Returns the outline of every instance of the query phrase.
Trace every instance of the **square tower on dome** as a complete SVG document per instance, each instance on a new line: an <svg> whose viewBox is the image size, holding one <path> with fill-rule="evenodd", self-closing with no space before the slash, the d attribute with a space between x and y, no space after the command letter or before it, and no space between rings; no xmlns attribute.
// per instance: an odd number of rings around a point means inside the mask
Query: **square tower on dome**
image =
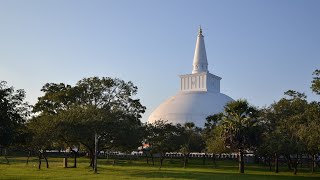
<svg viewBox="0 0 320 180"><path fill-rule="evenodd" d="M208 72L204 72L200 73L196 73L192 74L180 75L180 91L202 91L215 92L220 93L220 83L221 77L214 75Z"/></svg>
<svg viewBox="0 0 320 180"><path fill-rule="evenodd" d="M197 38L194 56L193 63L193 67L192 74L180 75L181 80L180 83L180 90L183 91L202 91L215 92L220 93L220 83L221 77L209 73L208 69L208 65L205 46L204 40L204 36L203 36L201 27L200 26Z"/></svg>

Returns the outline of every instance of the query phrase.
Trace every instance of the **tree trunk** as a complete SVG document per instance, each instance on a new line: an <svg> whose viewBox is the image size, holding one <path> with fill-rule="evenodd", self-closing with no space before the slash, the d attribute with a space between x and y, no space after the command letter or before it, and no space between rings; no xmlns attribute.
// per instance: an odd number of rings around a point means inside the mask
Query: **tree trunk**
<svg viewBox="0 0 320 180"><path fill-rule="evenodd" d="M203 165L207 164L206 163L206 152L203 156Z"/></svg>
<svg viewBox="0 0 320 180"><path fill-rule="evenodd" d="M78 152L74 151L74 166L72 167L77 168L77 153Z"/></svg>
<svg viewBox="0 0 320 180"><path fill-rule="evenodd" d="M314 153L312 156L311 170L312 174L313 173L315 172L316 162L316 156Z"/></svg>
<svg viewBox="0 0 320 180"><path fill-rule="evenodd" d="M217 167L215 154L214 153L212 157L213 162L215 169Z"/></svg>
<svg viewBox="0 0 320 180"><path fill-rule="evenodd" d="M68 168L68 158L66 157L63 158L63 164L64 162L63 166L64 168Z"/></svg>
<svg viewBox="0 0 320 180"><path fill-rule="evenodd" d="M188 158L189 154L184 154L184 159L183 166L185 169L188 161Z"/></svg>
<svg viewBox="0 0 320 180"><path fill-rule="evenodd" d="M145 152L147 164L149 164L148 154L146 153Z"/></svg>
<svg viewBox="0 0 320 180"><path fill-rule="evenodd" d="M49 166L47 158L44 153L45 152L42 153L44 160L45 158L46 163L46 167L49 168Z"/></svg>
<svg viewBox="0 0 320 180"><path fill-rule="evenodd" d="M161 156L160 161L160 168L161 168L163 164L163 160L164 160Z"/></svg>
<svg viewBox="0 0 320 180"><path fill-rule="evenodd" d="M291 163L291 158L289 154L287 157L287 161L288 169L291 170L292 170Z"/></svg>
<svg viewBox="0 0 320 180"><path fill-rule="evenodd" d="M93 154L91 161L92 161L92 169L94 172L95 166L95 158Z"/></svg>
<svg viewBox="0 0 320 180"><path fill-rule="evenodd" d="M93 156L90 156L90 163L89 167L93 167L94 166L93 161Z"/></svg>
<svg viewBox="0 0 320 180"><path fill-rule="evenodd" d="M74 160L74 168L77 168L77 153L75 153Z"/></svg>
<svg viewBox="0 0 320 180"><path fill-rule="evenodd" d="M160 168L161 168L163 164L163 160L165 159L165 156L161 154L160 159Z"/></svg>
<svg viewBox="0 0 320 180"><path fill-rule="evenodd" d="M269 156L268 161L269 171L272 171L271 158Z"/></svg>
<svg viewBox="0 0 320 180"><path fill-rule="evenodd" d="M132 161L133 157L130 153L129 158L129 164L132 164Z"/></svg>
<svg viewBox="0 0 320 180"><path fill-rule="evenodd" d="M151 154L152 164L154 167L154 159L153 154Z"/></svg>
<svg viewBox="0 0 320 180"><path fill-rule="evenodd" d="M7 163L8 165L9 163L9 161L7 157L7 149L5 147L4 152L4 158L6 159Z"/></svg>
<svg viewBox="0 0 320 180"><path fill-rule="evenodd" d="M5 159L7 164L9 164L9 160L8 160L7 156L4 156Z"/></svg>
<svg viewBox="0 0 320 180"><path fill-rule="evenodd" d="M117 156L115 156L113 160L113 166L116 165L117 161Z"/></svg>
<svg viewBox="0 0 320 180"><path fill-rule="evenodd" d="M320 164L317 160L315 164L316 164L316 167L317 165L320 169Z"/></svg>
<svg viewBox="0 0 320 180"><path fill-rule="evenodd" d="M94 173L97 173L97 163L98 149L98 136L96 132L95 135L95 146L94 161Z"/></svg>
<svg viewBox="0 0 320 180"><path fill-rule="evenodd" d="M294 175L296 175L298 170L297 165L299 165L295 163L294 166Z"/></svg>
<svg viewBox="0 0 320 180"><path fill-rule="evenodd" d="M93 150L90 149L89 151L90 165L91 166L88 166L93 168L94 166L94 156L93 158L94 155Z"/></svg>
<svg viewBox="0 0 320 180"><path fill-rule="evenodd" d="M319 161L316 160L315 162L316 166L318 166L320 169L320 165Z"/></svg>
<svg viewBox="0 0 320 180"><path fill-rule="evenodd" d="M254 155L254 163L260 164L262 162L260 160L260 156Z"/></svg>
<svg viewBox="0 0 320 180"><path fill-rule="evenodd" d="M28 165L29 160L31 153L31 151L29 151L28 154L26 164Z"/></svg>
<svg viewBox="0 0 320 180"><path fill-rule="evenodd" d="M299 163L298 154L296 158L293 162L294 174L295 175L296 175L298 170L298 165Z"/></svg>
<svg viewBox="0 0 320 180"><path fill-rule="evenodd" d="M276 152L274 156L275 160L275 173L278 173L279 172L279 168L278 155Z"/></svg>
<svg viewBox="0 0 320 180"><path fill-rule="evenodd" d="M41 155L42 156L41 152L39 152L38 157L38 168L40 171L41 167L41 157L42 159Z"/></svg>
<svg viewBox="0 0 320 180"><path fill-rule="evenodd" d="M239 149L239 173L244 173L244 165L243 154L243 150L241 149Z"/></svg>

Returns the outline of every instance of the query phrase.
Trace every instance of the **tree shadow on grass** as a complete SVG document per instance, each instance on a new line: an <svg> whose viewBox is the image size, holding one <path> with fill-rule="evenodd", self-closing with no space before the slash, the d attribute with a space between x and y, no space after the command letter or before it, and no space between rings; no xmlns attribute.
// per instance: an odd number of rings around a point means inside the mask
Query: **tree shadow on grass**
<svg viewBox="0 0 320 180"><path fill-rule="evenodd" d="M313 179L319 179L319 177L315 177L293 176L279 175L247 174L230 173L204 172L194 172L190 171L186 172L184 171L178 172L180 171L162 170L158 170L160 171L144 172L134 172L130 173L131 178L132 177L141 178L151 178L149 179L158 178L162 178L183 179L199 179L203 180L210 179L219 179L242 180L240 179L247 180L258 180L256 179L263 180L268 180L272 179L279 180L284 180Z"/></svg>

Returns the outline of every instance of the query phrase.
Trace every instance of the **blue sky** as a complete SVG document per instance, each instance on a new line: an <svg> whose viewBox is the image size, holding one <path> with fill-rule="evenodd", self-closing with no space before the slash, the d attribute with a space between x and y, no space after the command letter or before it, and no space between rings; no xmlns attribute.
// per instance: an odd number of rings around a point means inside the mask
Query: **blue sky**
<svg viewBox="0 0 320 180"><path fill-rule="evenodd" d="M85 77L98 76L105 76L116 77L132 82L139 87L138 97L148 109L142 120L146 121L150 113L165 99L176 94L179 89L179 79L178 75L191 73L193 56L198 28L199 24L203 27L210 72L222 77L221 86L221 91L234 99L245 98L254 105L261 106L268 105L282 97L285 90L292 89L304 92L309 96L309 100L319 100L319 96L315 96L309 89L313 71L320 68L320 1L314 0L251 0L235 1L225 0L221 1L205 0L190 1L186 0L168 0L164 1L148 0L108 0L92 0L88 1L72 0L19 0L0 0L0 80L6 80L10 86L26 89L27 99L32 105L36 102L38 97L42 95L40 89L46 82L65 83L73 85L79 80Z"/></svg>

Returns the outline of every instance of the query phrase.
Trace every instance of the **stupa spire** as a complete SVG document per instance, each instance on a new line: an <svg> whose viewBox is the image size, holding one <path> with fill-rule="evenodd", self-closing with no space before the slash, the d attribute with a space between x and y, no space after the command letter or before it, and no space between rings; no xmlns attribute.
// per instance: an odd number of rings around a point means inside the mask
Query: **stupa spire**
<svg viewBox="0 0 320 180"><path fill-rule="evenodd" d="M204 39L204 37L202 33L202 29L200 25L197 38L195 50L193 62L193 67L192 74L197 73L204 72L208 72L208 65L206 53Z"/></svg>

